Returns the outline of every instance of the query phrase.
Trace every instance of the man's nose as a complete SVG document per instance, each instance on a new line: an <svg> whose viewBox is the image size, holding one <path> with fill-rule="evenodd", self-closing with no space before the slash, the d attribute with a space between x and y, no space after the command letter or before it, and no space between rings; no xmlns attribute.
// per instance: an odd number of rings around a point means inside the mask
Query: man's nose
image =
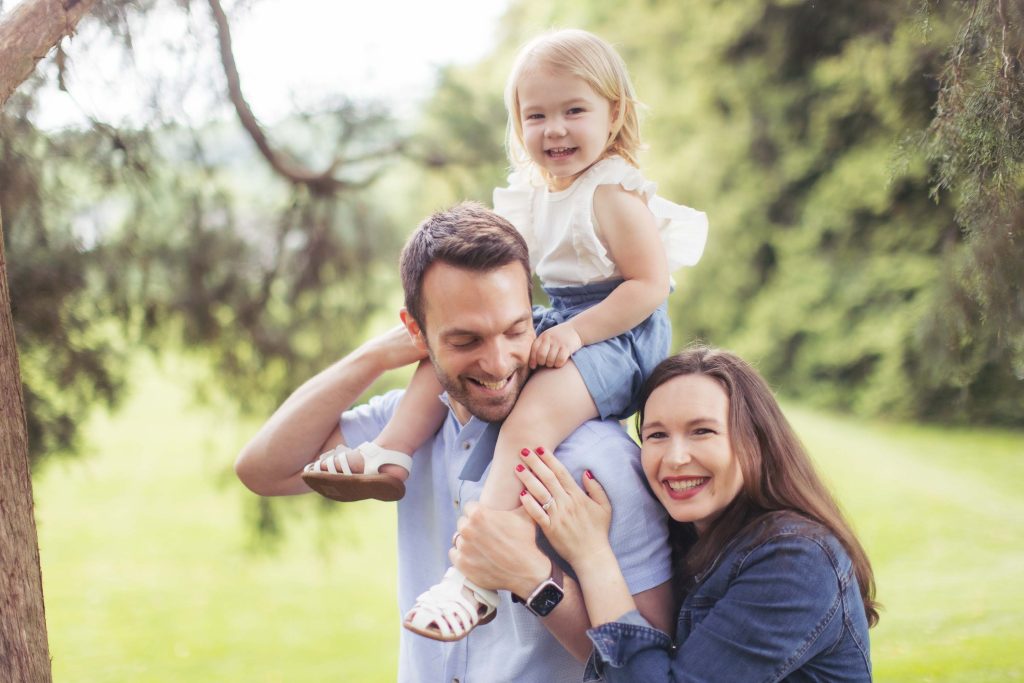
<svg viewBox="0 0 1024 683"><path fill-rule="evenodd" d="M516 364L508 342L502 337L490 341L482 346L479 364L482 370L496 380L508 376L513 370Z"/></svg>

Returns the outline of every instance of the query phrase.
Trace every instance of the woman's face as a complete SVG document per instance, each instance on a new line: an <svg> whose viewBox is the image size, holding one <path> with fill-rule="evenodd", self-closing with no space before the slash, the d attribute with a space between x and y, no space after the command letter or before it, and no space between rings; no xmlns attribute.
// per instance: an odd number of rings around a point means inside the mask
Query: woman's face
<svg viewBox="0 0 1024 683"><path fill-rule="evenodd" d="M698 533L703 533L707 527L737 496L743 483L742 471L732 449L728 426L729 401L724 389L717 381L702 375L678 376L666 382L653 391L645 404L644 422L641 427L643 468L652 489L671 517L678 522L694 522Z"/></svg>

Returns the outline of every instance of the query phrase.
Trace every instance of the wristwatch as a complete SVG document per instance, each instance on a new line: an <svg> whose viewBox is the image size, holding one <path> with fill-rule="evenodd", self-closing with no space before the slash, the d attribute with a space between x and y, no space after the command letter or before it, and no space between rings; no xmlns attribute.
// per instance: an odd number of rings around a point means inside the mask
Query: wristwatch
<svg viewBox="0 0 1024 683"><path fill-rule="evenodd" d="M564 573L557 563L552 560L552 567L551 576L535 588L533 592L524 600L517 595L512 593L512 601L522 603L531 612L541 618L548 616L564 597L563 583Z"/></svg>

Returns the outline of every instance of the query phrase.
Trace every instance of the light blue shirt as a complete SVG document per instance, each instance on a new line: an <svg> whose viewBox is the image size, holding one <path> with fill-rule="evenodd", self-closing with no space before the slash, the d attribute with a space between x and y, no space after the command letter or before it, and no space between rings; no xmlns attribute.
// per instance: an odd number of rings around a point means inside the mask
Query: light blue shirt
<svg viewBox="0 0 1024 683"><path fill-rule="evenodd" d="M398 606L402 615L413 606L416 597L440 579L449 565L447 552L464 504L479 498L485 476L474 482L473 466L464 469L477 441L487 438L488 423L472 418L462 426L451 412L440 431L415 453L405 496L398 504ZM398 683L497 683L505 680L520 683L580 683L585 667L564 649L537 618L521 605L512 603L508 591L502 591L496 619L472 631L468 637L450 644L432 640L401 629ZM616 421L592 421L583 425L558 448L557 455L579 481L585 468L591 470L608 494L614 508L610 539L631 592L635 594L655 587L670 579L671 571L665 512L661 505L648 494L640 465L638 448ZM347 444L356 445L377 436L393 413L402 392L393 391L345 413L340 421Z"/></svg>

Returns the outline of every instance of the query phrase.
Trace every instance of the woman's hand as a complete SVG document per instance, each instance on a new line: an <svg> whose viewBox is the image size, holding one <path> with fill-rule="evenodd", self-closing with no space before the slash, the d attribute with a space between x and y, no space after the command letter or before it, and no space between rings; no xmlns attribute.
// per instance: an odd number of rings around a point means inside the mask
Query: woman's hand
<svg viewBox="0 0 1024 683"><path fill-rule="evenodd" d="M531 348L530 361L530 368L545 367L559 368L565 365L571 356L584 345L581 336L570 321L556 325L541 333L535 340Z"/></svg>
<svg viewBox="0 0 1024 683"><path fill-rule="evenodd" d="M516 467L516 474L524 487L521 498L524 509L545 534L554 549L579 572L588 561L615 562L608 539L612 510L603 488L587 469L583 478L585 490L576 484L568 470L551 454L539 447L533 451L524 448L521 454L522 464Z"/></svg>

